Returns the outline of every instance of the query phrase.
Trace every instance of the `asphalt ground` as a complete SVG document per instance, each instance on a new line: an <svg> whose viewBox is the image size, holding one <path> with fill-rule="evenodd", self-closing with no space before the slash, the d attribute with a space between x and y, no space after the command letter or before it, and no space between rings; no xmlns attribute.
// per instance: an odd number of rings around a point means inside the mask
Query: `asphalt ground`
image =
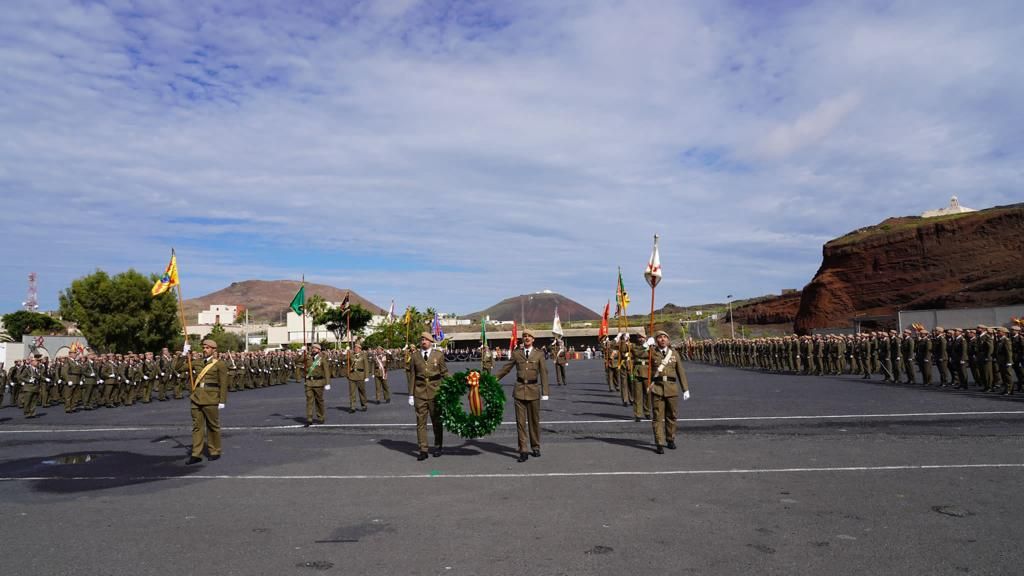
<svg viewBox="0 0 1024 576"><path fill-rule="evenodd" d="M348 415L347 384L336 379L330 392L327 425L304 428L304 388L297 383L231 394L223 412L224 458L186 467L191 424L186 400L64 415L62 408L43 409L41 418L25 421L17 408L0 409L0 543L10 575L319 574L1019 574L1024 563L1024 467L1022 398L860 380L856 377L804 377L686 364L693 398L680 404L679 449L655 455L650 421L633 422L631 409L607 391L600 360L571 363L568 387L554 387L542 408L542 457L518 464L511 399L503 425L489 437L469 442L446 433L444 456L417 462L413 411L406 403L404 373L392 371L393 402Z"/></svg>

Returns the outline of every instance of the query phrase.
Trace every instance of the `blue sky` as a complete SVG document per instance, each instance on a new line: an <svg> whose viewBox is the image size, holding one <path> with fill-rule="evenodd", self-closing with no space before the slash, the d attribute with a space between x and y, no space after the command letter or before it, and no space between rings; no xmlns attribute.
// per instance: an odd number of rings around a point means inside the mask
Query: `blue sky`
<svg viewBox="0 0 1024 576"><path fill-rule="evenodd" d="M185 297L199 296L244 279L306 279L353 289L381 306L409 304L463 313L481 309L511 295L550 289L598 310L611 295L618 265L633 293L646 291L642 276L654 233L660 234L664 274L657 303L692 304L799 289L814 276L825 241L862 226L943 206L953 194L975 209L1023 201L1024 83L1016 58L1024 47L1024 21L1015 2L660 2L656 0L471 2L398 0L374 2L72 2L44 0L9 2L0 13L0 220L6 245L0 263L0 312L14 311L25 300L28 272L38 272L41 306L50 310L72 280L95 270L161 272L173 245L178 250Z"/></svg>

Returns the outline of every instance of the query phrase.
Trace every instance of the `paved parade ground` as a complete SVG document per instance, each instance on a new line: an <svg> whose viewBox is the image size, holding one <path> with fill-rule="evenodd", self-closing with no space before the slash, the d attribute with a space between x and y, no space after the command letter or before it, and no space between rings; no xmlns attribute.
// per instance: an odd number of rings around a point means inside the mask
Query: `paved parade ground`
<svg viewBox="0 0 1024 576"><path fill-rule="evenodd" d="M606 388L600 359L569 364L569 387L552 387L550 400L542 404L542 457L518 464L511 400L507 403L505 423L490 437L471 442L446 434L444 455L417 462L413 410L406 402L404 373L392 372L393 402L348 415L348 384L336 379L329 393L327 425L305 428L303 387L297 383L231 394L222 415L224 458L186 467L191 427L187 400L66 414L59 407L42 409L43 417L26 421L15 407L0 409L0 546L14 575L425 574L1014 574L1024 565L1021 536L1024 531L1024 396L1008 397L840 377L792 376L687 364L692 399L681 403L679 449L655 455L650 421L633 422L632 410ZM513 378L503 381L508 396Z"/></svg>

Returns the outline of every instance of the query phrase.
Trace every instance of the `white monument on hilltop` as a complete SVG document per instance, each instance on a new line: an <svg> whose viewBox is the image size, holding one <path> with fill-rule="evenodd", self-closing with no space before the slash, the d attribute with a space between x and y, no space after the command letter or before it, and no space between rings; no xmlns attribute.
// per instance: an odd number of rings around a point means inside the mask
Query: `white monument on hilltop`
<svg viewBox="0 0 1024 576"><path fill-rule="evenodd" d="M954 214L973 212L977 211L977 210L961 206L958 200L957 196L952 196L949 206L941 209L925 211L921 216L924 218L929 218Z"/></svg>

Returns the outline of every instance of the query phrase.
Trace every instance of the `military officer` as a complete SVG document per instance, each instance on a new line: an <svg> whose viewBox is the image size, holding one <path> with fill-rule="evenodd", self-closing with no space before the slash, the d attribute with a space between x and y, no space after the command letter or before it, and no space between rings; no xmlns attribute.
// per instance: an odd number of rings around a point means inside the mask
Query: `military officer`
<svg viewBox="0 0 1024 576"><path fill-rule="evenodd" d="M561 339L556 338L552 344L552 357L555 367L556 381L557 385L562 386L567 385L566 376L566 367L568 362L566 346Z"/></svg>
<svg viewBox="0 0 1024 576"><path fill-rule="evenodd" d="M484 345L480 347L481 361L482 374L491 374L494 364L494 354L485 343Z"/></svg>
<svg viewBox="0 0 1024 576"><path fill-rule="evenodd" d="M23 413L25 417L30 419L36 417L36 406L39 400L40 387L46 384L40 381L39 368L41 354L35 354L32 358L22 364L22 368L18 375L18 380L21 384L19 403L23 408Z"/></svg>
<svg viewBox="0 0 1024 576"><path fill-rule="evenodd" d="M677 406L678 397L681 389L683 400L688 400L690 396L687 379L680 358L669 345L669 335L663 331L657 331L654 337L647 340L645 346L654 348L652 356L652 375L646 386L652 398L652 422L657 454L664 454L664 447L675 449Z"/></svg>
<svg viewBox="0 0 1024 576"><path fill-rule="evenodd" d="M219 416L219 410L225 407L228 391L229 374L227 365L218 359L216 340L208 339L202 342L202 359L199 366L194 367L200 371L196 377L194 386L189 397L191 403L192 427L192 446L191 455L186 464L190 465L200 462L204 448L208 448L209 460L218 460L221 456L222 452Z"/></svg>
<svg viewBox="0 0 1024 576"><path fill-rule="evenodd" d="M323 356L320 344L316 343L312 344L312 357L306 371L304 382L305 386L306 410L306 428L314 423L314 416L320 424L325 423L324 391L330 389L330 383L331 373L329 363Z"/></svg>
<svg viewBox="0 0 1024 576"><path fill-rule="evenodd" d="M362 349L361 342L357 341L354 344L354 351L349 357L347 375L349 383L349 394L350 402L348 410L349 413L354 413L357 391L360 405L359 411L367 411L367 399L365 385L369 380L370 375L372 371L368 356Z"/></svg>
<svg viewBox="0 0 1024 576"><path fill-rule="evenodd" d="M527 443L528 439L534 457L540 457L540 402L548 399L549 387L545 361L543 353L533 346L535 338L531 331L523 330L523 348L514 351L509 362L500 369L496 376L499 381L514 368L516 369L516 383L513 390L517 427L519 455L518 462L524 462L528 460Z"/></svg>
<svg viewBox="0 0 1024 576"><path fill-rule="evenodd" d="M388 356L382 347L378 347L372 357L372 366L375 383L375 402L379 405L383 399L386 404L391 402L391 395L388 380L388 365L389 361Z"/></svg>
<svg viewBox="0 0 1024 576"><path fill-rule="evenodd" d="M411 355L410 362L413 384L410 389L409 404L415 408L417 427L418 461L426 460L428 453L427 432L426 423L429 414L434 435L434 443L433 456L441 457L443 449L443 426L441 422L440 406L435 402L435 396L443 379L448 373L444 352L434 347L435 340L431 333L424 331L420 338L420 349Z"/></svg>

